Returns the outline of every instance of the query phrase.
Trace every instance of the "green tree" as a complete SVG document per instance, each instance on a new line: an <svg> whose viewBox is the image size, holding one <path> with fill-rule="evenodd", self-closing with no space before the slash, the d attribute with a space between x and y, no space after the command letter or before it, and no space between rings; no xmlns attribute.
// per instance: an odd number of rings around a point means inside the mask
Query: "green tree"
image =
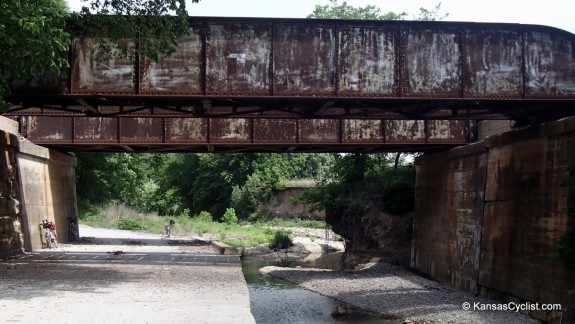
<svg viewBox="0 0 575 324"><path fill-rule="evenodd" d="M177 47L176 38L188 32L188 20L185 0L148 0L132 1L82 0L86 3L79 14L70 13L65 0L1 0L0 5L0 111L5 111L9 105L3 100L10 94L10 83L15 80L24 81L50 73L57 76L68 64L65 54L70 45L70 31L96 37L102 55L131 55L136 52L155 61L161 56L168 56L174 52Z"/></svg>
<svg viewBox="0 0 575 324"><path fill-rule="evenodd" d="M398 13L393 12L381 13L381 9L373 5L367 5L364 7L355 7L348 4L345 0L341 4L336 0L330 0L331 3L327 5L317 5L312 13L306 18L327 19L346 19L369 20L404 20L408 15L406 12ZM441 14L441 3L440 3L430 10L423 7L419 7L419 12L417 16L413 16L413 20L430 21L441 20L448 17L449 13Z"/></svg>
<svg viewBox="0 0 575 324"><path fill-rule="evenodd" d="M292 154L247 153L243 154L191 154L179 155L170 162L164 177L159 184L159 192L166 192L170 189L179 200L182 208L189 208L192 215L208 210L216 219L220 219L228 207L234 207L239 218L245 218L254 211L259 204L268 199L272 190L283 187L288 180L295 178L315 178L327 174L329 169L321 164L325 161L331 161L331 155L325 154Z"/></svg>
<svg viewBox="0 0 575 324"><path fill-rule="evenodd" d="M418 9L420 10L418 16L414 16L413 18L414 20L427 21L431 21L442 20L448 17L450 13L441 13L441 3L439 3L431 10L421 7Z"/></svg>
<svg viewBox="0 0 575 324"><path fill-rule="evenodd" d="M80 207L95 205L102 205L114 201L120 201L125 204L148 211L165 211L173 201L164 202L173 195L173 190L161 191L159 181L171 156L156 154L99 153L77 153L77 159L76 178L77 194Z"/></svg>
<svg viewBox="0 0 575 324"><path fill-rule="evenodd" d="M188 17L185 0L159 0L117 1L83 0L86 4L81 10L81 19L76 20L74 24L75 31L82 35L89 35L96 38L100 55L106 56L117 55L128 57L136 53L158 62L160 56L169 56L174 53L177 48L177 37L188 34ZM191 3L196 3L200 0L192 0ZM127 38L131 42L125 42Z"/></svg>
<svg viewBox="0 0 575 324"><path fill-rule="evenodd" d="M10 93L9 84L10 80L26 80L44 74L47 70L58 76L61 70L67 66L67 57L60 55L67 50L69 45L69 35L65 30L66 22L70 15L65 0L1 0L0 5L0 110L7 110L7 104L2 100Z"/></svg>
<svg viewBox="0 0 575 324"><path fill-rule="evenodd" d="M355 7L348 5L346 1L343 1L340 5L337 0L330 0L331 4L325 5L316 5L315 10L306 18L327 19L351 19L374 20L400 20L407 16L407 13L403 12L398 14L393 12L381 13L381 9L373 5L367 5L364 7Z"/></svg>

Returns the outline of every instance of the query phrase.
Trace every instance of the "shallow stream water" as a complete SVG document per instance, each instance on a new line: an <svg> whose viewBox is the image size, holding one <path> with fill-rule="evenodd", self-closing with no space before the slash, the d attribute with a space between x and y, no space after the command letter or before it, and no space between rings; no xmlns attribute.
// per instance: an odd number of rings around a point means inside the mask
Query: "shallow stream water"
<svg viewBox="0 0 575 324"><path fill-rule="evenodd" d="M392 321L355 311L351 315L341 316L336 318L331 316L333 309L338 306L340 302L299 287L286 281L262 274L258 271L261 267L273 265L277 266L278 262L246 260L242 260L243 273L248 285L252 313L257 323L262 324L271 323L275 324L290 323L344 323L348 324L355 323L399 323L396 321ZM316 267L329 268L334 265L332 261L327 263L312 264ZM309 267L310 264L289 263L290 266L300 265Z"/></svg>

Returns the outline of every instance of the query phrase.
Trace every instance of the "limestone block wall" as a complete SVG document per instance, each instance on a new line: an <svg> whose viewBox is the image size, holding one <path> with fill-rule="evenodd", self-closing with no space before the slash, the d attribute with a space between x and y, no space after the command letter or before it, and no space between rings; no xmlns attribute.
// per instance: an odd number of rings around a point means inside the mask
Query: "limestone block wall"
<svg viewBox="0 0 575 324"><path fill-rule="evenodd" d="M22 253L24 244L23 230L20 215L20 206L21 202L19 181L17 163L17 156L18 137L0 130L0 150L2 154L0 158L0 258L3 258Z"/></svg>
<svg viewBox="0 0 575 324"><path fill-rule="evenodd" d="M417 159L416 202L412 251L412 266L456 288L509 300L522 300L543 303L561 303L563 307L573 309L575 305L575 265L554 259L555 242L572 224L567 214L568 198L566 189L560 185L569 165L575 165L575 117L489 137L482 142Z"/></svg>
<svg viewBox="0 0 575 324"><path fill-rule="evenodd" d="M67 217L77 217L75 181L75 159L71 156L35 145L14 134L17 129L17 123L6 118L0 116L0 150L2 154L0 161L0 258L18 254L24 251L33 251L43 248L42 232L39 225L44 218L55 221L59 242L66 242L68 238Z"/></svg>

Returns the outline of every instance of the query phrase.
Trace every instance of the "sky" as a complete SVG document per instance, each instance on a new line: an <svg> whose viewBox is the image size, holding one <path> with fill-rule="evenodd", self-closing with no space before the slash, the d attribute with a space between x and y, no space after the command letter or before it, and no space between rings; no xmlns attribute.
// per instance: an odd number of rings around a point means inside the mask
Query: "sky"
<svg viewBox="0 0 575 324"><path fill-rule="evenodd" d="M499 22L544 25L556 27L575 34L575 0L452 0L347 0L348 4L357 7L362 7L368 4L381 8L381 12L387 12L392 11L397 13L406 12L411 16L417 15L420 7L432 9L441 2L442 13L450 13L444 21ZM329 4L329 0L201 0L199 4L188 1L187 8L191 16L251 17L296 18L303 18L312 13L316 5L322 5ZM81 0L67 0L71 9L77 11L83 6Z"/></svg>

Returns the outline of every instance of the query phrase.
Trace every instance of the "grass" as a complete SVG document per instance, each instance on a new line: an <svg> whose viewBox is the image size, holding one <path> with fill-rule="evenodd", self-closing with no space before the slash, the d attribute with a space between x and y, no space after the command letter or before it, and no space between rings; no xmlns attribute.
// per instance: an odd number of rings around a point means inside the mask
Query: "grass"
<svg viewBox="0 0 575 324"><path fill-rule="evenodd" d="M299 179L295 180L291 180L286 182L285 185L286 188L313 188L317 186L317 182L315 180L311 179Z"/></svg>
<svg viewBox="0 0 575 324"><path fill-rule="evenodd" d="M290 220L276 219L266 222L260 222L253 224L230 224L215 222L197 217L189 217L185 215L178 217L162 217L155 214L140 213L124 205L118 204L112 204L102 208L84 212L80 218L80 223L94 227L113 228L118 229L139 230L160 235L163 235L163 227L168 218L175 219L173 234L177 236L194 236L214 240L218 240L235 247L249 247L272 242L278 231L270 228L270 226L279 227L296 227L325 228L325 222L321 221L304 220L296 219Z"/></svg>

